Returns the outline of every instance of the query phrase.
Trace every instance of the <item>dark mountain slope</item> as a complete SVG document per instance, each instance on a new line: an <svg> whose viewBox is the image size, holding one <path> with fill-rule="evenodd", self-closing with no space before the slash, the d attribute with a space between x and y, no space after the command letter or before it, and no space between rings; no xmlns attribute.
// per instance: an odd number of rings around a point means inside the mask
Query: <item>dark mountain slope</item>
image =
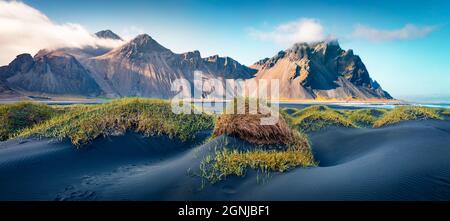
<svg viewBox="0 0 450 221"><path fill-rule="evenodd" d="M284 98L317 99L393 99L388 93L382 90L378 83L374 82L371 78L365 66L359 56L353 54L352 50L342 50L336 40L330 42L322 42L310 44L302 43L296 44L292 47L284 51L280 51L276 56L264 59L255 63L252 67L259 70L255 77L258 79L280 79L280 96Z"/></svg>
<svg viewBox="0 0 450 221"><path fill-rule="evenodd" d="M55 51L51 52L41 51L34 58L27 54L20 55L7 66L3 66L0 74L10 88L20 91L62 95L73 95L96 96L100 95L102 91L98 85L90 75L89 71L82 66L74 56L60 51Z"/></svg>

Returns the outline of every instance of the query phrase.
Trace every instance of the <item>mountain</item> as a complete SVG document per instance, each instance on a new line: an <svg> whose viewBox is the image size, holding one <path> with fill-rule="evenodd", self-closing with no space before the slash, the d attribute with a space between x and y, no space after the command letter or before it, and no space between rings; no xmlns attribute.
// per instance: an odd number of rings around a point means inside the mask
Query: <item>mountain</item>
<svg viewBox="0 0 450 221"><path fill-rule="evenodd" d="M196 51L179 54L175 53L161 45L148 35L144 34L138 36L126 44L103 55L89 59L86 63L86 67L91 70L95 78L99 84L107 94L116 94L119 96L139 96L150 97L169 98L175 95L171 90L171 83L178 78L183 78L192 81L194 77L194 70L202 71L206 77L237 78L241 78L246 79L252 77L256 71L247 67L228 57L224 58L217 56L213 56L206 58L201 58L200 52Z"/></svg>
<svg viewBox="0 0 450 221"><path fill-rule="evenodd" d="M391 99L393 98L381 88L379 84L371 79L365 66L359 56L355 55L352 50L342 50L337 41L311 43L299 43L284 51L281 51L273 57L264 59L257 62L250 67L258 70L255 79L279 79L280 93L280 98L315 99Z"/></svg>
<svg viewBox="0 0 450 221"><path fill-rule="evenodd" d="M96 36L100 38L108 39L119 40L123 40L122 38L110 30L104 30L100 31L96 33L95 32L95 36Z"/></svg>
<svg viewBox="0 0 450 221"><path fill-rule="evenodd" d="M68 47L49 50L45 49L40 51L44 51L56 53L64 53L69 54L73 56L82 63L87 59L104 54L112 50L114 48L103 46L95 46L97 47L89 46L84 46L86 47L78 48L68 48ZM123 39L119 36L110 30L104 30L96 33L94 35L98 37L103 39L118 40L123 41Z"/></svg>
<svg viewBox="0 0 450 221"><path fill-rule="evenodd" d="M44 49L39 51L38 53L56 53L60 54L62 53L71 55L77 59L80 63L84 63L84 61L90 58L98 56L106 53L112 50L114 48L103 46L83 46L85 47L78 48L74 48L66 47L49 50L50 49ZM122 38L110 30L105 30L95 33L94 35L100 38L114 40L118 40L123 41Z"/></svg>
<svg viewBox="0 0 450 221"><path fill-rule="evenodd" d="M34 58L29 54L23 54L19 55L7 66L3 66L0 70L0 75L8 87L16 91L38 93L62 95L72 95L95 96L100 95L102 91L96 82L90 75L89 71L83 67L74 56L60 51L49 51L42 50L36 54Z"/></svg>
<svg viewBox="0 0 450 221"><path fill-rule="evenodd" d="M22 54L17 56L9 65L0 67L1 93L5 94L7 89L9 94L15 95L20 94L19 92L27 94L40 93L52 95L70 95L97 96L103 94L102 90L93 78L89 70L86 69L82 63L89 58L101 55L108 52L113 48L87 46L82 48L61 48L49 50L47 49L40 50L33 58L30 54ZM106 30L95 33L96 37L117 40L122 40L118 35L109 30Z"/></svg>
<svg viewBox="0 0 450 221"><path fill-rule="evenodd" d="M341 100L356 99L366 100L373 99L392 99L390 95L382 89L376 81L372 80L362 60L350 50L342 50L337 41L321 42L309 44L299 43L288 49L280 52L272 58L265 58L248 67L229 57L219 57L218 55L202 58L199 51L194 51L183 53L175 53L160 44L147 34L143 34L116 48L89 47L79 48L62 48L51 50L45 49L40 51L33 57L29 54L18 55L9 65L0 67L0 93L12 96L18 94L77 95L93 97L98 96L116 97L129 96L137 96L161 98L172 98L177 92L171 91L172 82L176 79L181 78L188 80L192 84L195 71L202 71L204 79L280 79L280 98L297 99L337 99ZM109 30L105 30L95 33L97 37L117 40L122 38Z"/></svg>

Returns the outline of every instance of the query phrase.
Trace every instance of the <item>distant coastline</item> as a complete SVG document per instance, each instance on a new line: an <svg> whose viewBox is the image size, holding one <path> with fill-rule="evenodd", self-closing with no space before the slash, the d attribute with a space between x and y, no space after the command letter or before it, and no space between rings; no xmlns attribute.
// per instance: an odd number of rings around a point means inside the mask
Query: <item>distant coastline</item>
<svg viewBox="0 0 450 221"><path fill-rule="evenodd" d="M390 99L370 99L366 100L358 99L348 99L344 100L338 99L287 99L283 98L278 100L278 102L281 107L285 107L293 105L307 106L316 105L324 105L344 108L349 107L386 108L392 108L401 105L410 105L440 108L450 108L450 103L440 102L441 103L427 102L419 102ZM109 102L118 98L93 97L93 98L77 96L54 96L42 95L40 96L28 96L4 98L0 98L0 104L6 104L24 101L29 101L43 103L51 105L60 105L83 104L99 104ZM213 102L218 103L225 103L229 100L199 99L192 99L191 102L196 104Z"/></svg>

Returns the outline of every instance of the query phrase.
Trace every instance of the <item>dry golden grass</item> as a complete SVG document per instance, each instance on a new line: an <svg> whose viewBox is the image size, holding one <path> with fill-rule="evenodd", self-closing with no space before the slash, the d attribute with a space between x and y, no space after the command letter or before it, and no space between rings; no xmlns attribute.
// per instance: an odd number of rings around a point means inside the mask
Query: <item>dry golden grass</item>
<svg viewBox="0 0 450 221"><path fill-rule="evenodd" d="M243 176L247 168L266 171L277 171L282 172L294 167L303 166L312 166L316 165L310 147L309 141L306 135L291 128L285 118L286 114L280 114L278 122L273 125L261 125L260 121L262 117L268 117L264 114L249 114L247 106L244 114L223 114L217 119L213 135L215 137L223 134L239 138L255 145L279 145L283 148L277 149L261 149L257 148L243 151L231 150L227 147L217 152L212 156L207 156L202 162L200 168L202 177L213 183L221 180L230 175Z"/></svg>
<svg viewBox="0 0 450 221"><path fill-rule="evenodd" d="M292 132L285 120L281 117L275 125L261 125L261 119L265 115L237 114L223 115L219 117L216 122L213 134L215 138L223 134L240 138L254 144L283 144L288 142L292 137Z"/></svg>
<svg viewBox="0 0 450 221"><path fill-rule="evenodd" d="M245 114L238 114L237 106L231 106L236 111L232 112L226 112L217 118L213 133L214 138L223 134L240 138L254 144L285 144L291 142L293 135L292 131L285 119L280 114L278 121L273 125L261 125L261 119L270 116L267 112L269 108L259 104L257 113L253 114L249 113L249 103L246 99L245 106L245 110L241 113ZM266 109L263 112L262 109Z"/></svg>

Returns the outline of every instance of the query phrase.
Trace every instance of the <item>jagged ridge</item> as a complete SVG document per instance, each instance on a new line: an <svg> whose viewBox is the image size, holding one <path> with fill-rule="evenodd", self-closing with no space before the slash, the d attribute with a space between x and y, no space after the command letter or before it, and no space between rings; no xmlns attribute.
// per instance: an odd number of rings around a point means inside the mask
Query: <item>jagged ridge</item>
<svg viewBox="0 0 450 221"><path fill-rule="evenodd" d="M271 58L266 58L255 63L252 67L258 70L256 77L258 79L280 79L280 96L284 98L316 99L320 98L329 99L393 99L388 93L382 90L379 84L371 79L365 66L358 55L354 55L353 50L343 50L337 41L328 41L330 42L304 43L299 43L284 51L280 51L278 54Z"/></svg>

